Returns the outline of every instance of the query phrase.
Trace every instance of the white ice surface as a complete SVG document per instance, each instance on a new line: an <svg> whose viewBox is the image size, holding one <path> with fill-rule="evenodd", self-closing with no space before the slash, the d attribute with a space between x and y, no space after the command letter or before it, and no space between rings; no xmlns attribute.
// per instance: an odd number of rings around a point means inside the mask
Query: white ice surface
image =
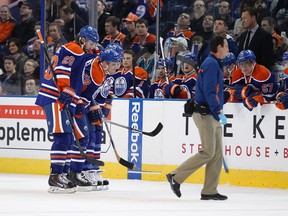
<svg viewBox="0 0 288 216"><path fill-rule="evenodd" d="M178 199L172 192L169 186L168 182L163 182L132 180L122 180L110 179L110 188L108 191L86 192L77 192L73 194L51 194L47 192L48 187L47 180L48 176L26 175L0 174L0 216L7 216L85 216L131 216L171 216L228 216L288 216L288 190L241 187L237 187L228 185L220 185L218 189L220 193L227 195L229 199L225 201L200 201L201 184L195 184L185 183L181 185L182 198Z"/></svg>

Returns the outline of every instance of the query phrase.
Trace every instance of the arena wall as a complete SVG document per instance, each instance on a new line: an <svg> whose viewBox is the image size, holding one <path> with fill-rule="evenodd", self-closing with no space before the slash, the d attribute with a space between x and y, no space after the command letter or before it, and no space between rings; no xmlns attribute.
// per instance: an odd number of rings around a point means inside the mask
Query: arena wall
<svg viewBox="0 0 288 216"><path fill-rule="evenodd" d="M161 132L155 137L150 137L113 125L109 125L117 150L121 157L136 164L136 170L128 170L117 162L113 149L109 142L109 138L105 131L103 133L102 158L105 162L103 175L107 178L136 179L159 181L164 181L166 174L186 159L197 152L201 146L200 140L197 129L191 117L183 117L183 106L185 101L181 100L114 99L110 117L111 121L150 132L161 122L164 126ZM220 183L234 185L259 187L288 188L288 143L286 138L288 130L287 110L281 111L272 104L266 104L250 112L239 103L232 103L224 105L224 111L229 121L223 128L223 148L224 156L229 172L222 171ZM49 175L49 149L53 140L47 131L45 115L41 108L34 105L35 98L11 97L0 97L0 172L7 173L16 173ZM186 180L191 183L203 183L205 166Z"/></svg>

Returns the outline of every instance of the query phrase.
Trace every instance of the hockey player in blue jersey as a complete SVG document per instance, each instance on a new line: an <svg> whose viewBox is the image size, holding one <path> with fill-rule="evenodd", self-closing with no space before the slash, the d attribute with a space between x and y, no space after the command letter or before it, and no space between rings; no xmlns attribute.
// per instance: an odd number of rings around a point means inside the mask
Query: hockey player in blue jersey
<svg viewBox="0 0 288 216"><path fill-rule="evenodd" d="M103 113L104 117L107 117L112 106L112 98L109 94L114 81L113 75L120 66L121 61L123 58L123 49L117 44L111 43L102 51L101 51L99 56L95 58L91 58L86 61L85 67L83 72L84 82L83 90L81 94L82 98L91 102L87 116L89 122L89 142L87 146L87 155L96 159L100 159L102 135L103 130L101 113ZM83 173L88 180L92 183L92 190L108 189L109 181L102 178L101 171L98 166L86 161L83 168Z"/></svg>
<svg viewBox="0 0 288 216"><path fill-rule="evenodd" d="M279 92L276 97L276 102L275 106L280 109L283 110L284 110L288 109L288 51L286 51L283 55L282 60L282 64L284 68L283 75L282 73L283 84L279 86L283 88L280 88Z"/></svg>
<svg viewBox="0 0 288 216"><path fill-rule="evenodd" d="M115 97L131 98L135 97L140 98L146 98L148 95L148 85L147 81L148 77L148 73L142 68L137 66L134 68L135 74L134 76L133 72L132 63L134 56L135 56L133 51L129 50L125 50L124 53L124 57L122 62L123 66L122 68L121 68L113 75L114 81L113 87L111 89L112 92ZM134 77L135 79L135 84L134 81Z"/></svg>
<svg viewBox="0 0 288 216"><path fill-rule="evenodd" d="M153 82L152 83L149 89L149 98L162 99L166 98L166 96L164 92L163 91L164 86L168 84L169 84L167 80L168 78L167 71L166 73L165 67L166 65L162 59L161 59L156 62L156 72L158 75L158 79L157 79Z"/></svg>
<svg viewBox="0 0 288 216"><path fill-rule="evenodd" d="M252 50L244 50L239 53L236 62L239 68L235 70L233 74L231 83L235 89L234 96L238 99L243 101L243 105L250 111L252 111L254 107L257 107L258 103L263 104L264 102L274 100L276 96L278 89L278 85L274 77L269 70L265 67L256 63L256 57Z"/></svg>
<svg viewBox="0 0 288 216"><path fill-rule="evenodd" d="M197 56L190 52L183 55L184 59L183 57L182 67L183 75L179 75L173 79L173 81L169 83L169 84L165 86L165 91L166 97L171 98L187 99L191 99L194 98L196 85L197 75L198 66L197 63Z"/></svg>
<svg viewBox="0 0 288 216"><path fill-rule="evenodd" d="M88 133L87 124L83 117L84 111L84 104L80 97L82 89L82 72L85 61L84 49L93 48L98 41L98 34L96 29L90 26L83 26L73 42L70 42L61 46L52 59L53 70L50 68L47 69L42 80L38 96L36 100L36 104L42 107L45 111L49 133L53 134L54 141L51 147L51 152L50 156L51 164L51 173L49 177L48 183L50 187L48 192L55 193L71 193L75 192L75 184L74 180L81 181L82 186L91 186L91 184L80 176L73 173L68 179L66 174L69 170L69 164L70 160L68 154L68 149L74 142L71 125L64 109L68 107L70 113L74 120L76 118L84 121L74 121L75 129L79 140L84 150L88 141L86 138ZM71 161L83 160L78 157L80 153L77 147L71 156Z"/></svg>

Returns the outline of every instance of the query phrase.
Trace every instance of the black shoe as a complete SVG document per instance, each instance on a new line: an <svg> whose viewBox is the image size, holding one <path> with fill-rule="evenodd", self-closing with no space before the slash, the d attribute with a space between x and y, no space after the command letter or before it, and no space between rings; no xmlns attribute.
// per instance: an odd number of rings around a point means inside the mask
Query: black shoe
<svg viewBox="0 0 288 216"><path fill-rule="evenodd" d="M217 194L213 194L209 195L201 194L201 200L224 200L228 199L228 197L224 195L222 195L218 193Z"/></svg>
<svg viewBox="0 0 288 216"><path fill-rule="evenodd" d="M169 172L166 176L167 179L170 184L170 186L172 190L175 194L176 196L180 198L181 197L180 184L176 182L173 178L174 175L170 174Z"/></svg>

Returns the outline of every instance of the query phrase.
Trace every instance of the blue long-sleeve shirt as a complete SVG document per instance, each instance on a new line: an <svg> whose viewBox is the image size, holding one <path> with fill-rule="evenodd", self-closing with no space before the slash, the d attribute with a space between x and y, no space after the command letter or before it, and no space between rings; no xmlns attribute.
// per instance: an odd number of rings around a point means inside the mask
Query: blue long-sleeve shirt
<svg viewBox="0 0 288 216"><path fill-rule="evenodd" d="M223 108L223 100L224 102L223 93L223 73L221 68L220 61L216 58L214 54L210 53L208 57L204 61L201 66L198 73L196 85L195 98L195 102L198 104L202 104L208 106L211 112L215 119L219 120L218 113L220 113Z"/></svg>

